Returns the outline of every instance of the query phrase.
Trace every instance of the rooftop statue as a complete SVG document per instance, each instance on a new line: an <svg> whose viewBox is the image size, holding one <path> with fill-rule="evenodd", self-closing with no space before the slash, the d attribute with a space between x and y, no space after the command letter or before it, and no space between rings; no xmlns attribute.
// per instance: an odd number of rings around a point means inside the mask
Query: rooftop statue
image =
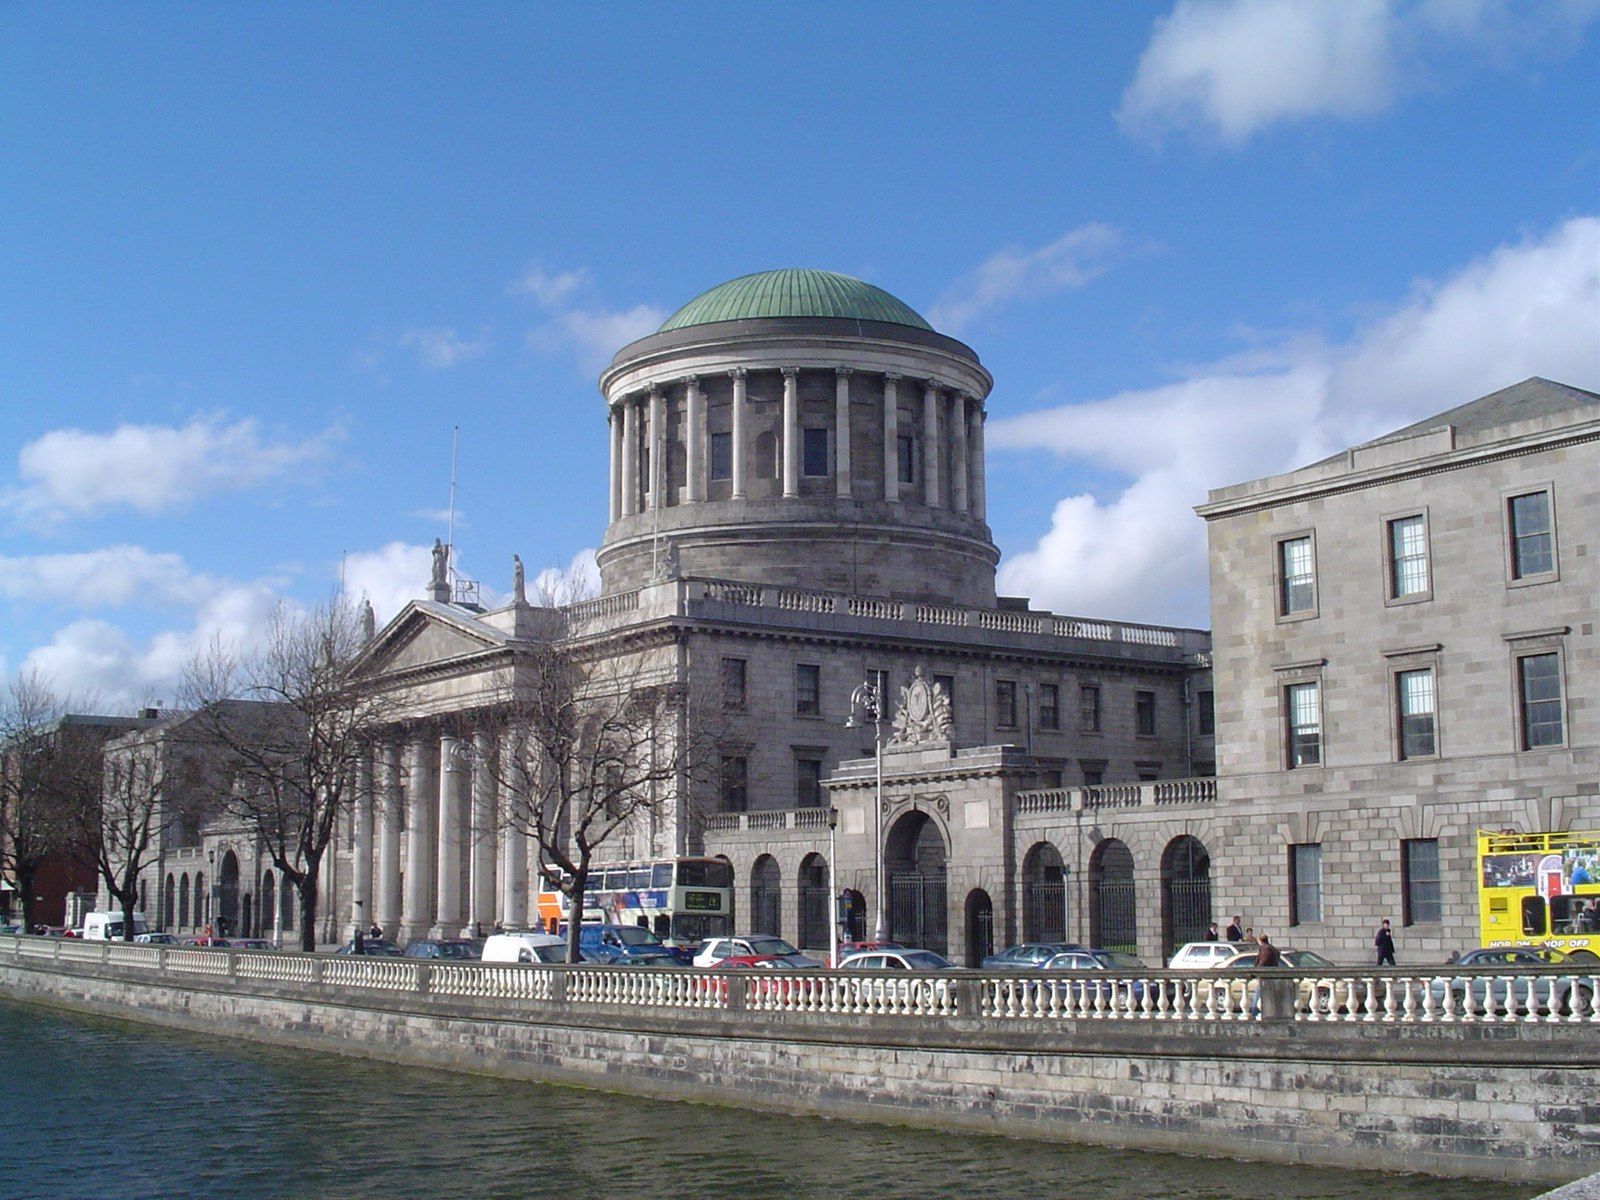
<svg viewBox="0 0 1600 1200"><path fill-rule="evenodd" d="M524 567L519 555L513 554L513 581L512 588L514 604L523 605L527 603Z"/></svg>

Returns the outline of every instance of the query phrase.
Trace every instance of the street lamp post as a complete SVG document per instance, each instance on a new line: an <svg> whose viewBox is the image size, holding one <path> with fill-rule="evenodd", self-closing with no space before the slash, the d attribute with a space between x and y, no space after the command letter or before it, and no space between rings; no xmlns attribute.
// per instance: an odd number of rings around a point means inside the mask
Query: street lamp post
<svg viewBox="0 0 1600 1200"><path fill-rule="evenodd" d="M828 964L830 968L837 967L839 954L839 896L836 884L836 835L839 813L838 808L830 805L828 814L829 842L828 868L829 876L828 884L830 913L829 953Z"/></svg>
<svg viewBox="0 0 1600 1200"><path fill-rule="evenodd" d="M854 690L851 697L851 713L846 727L859 727L870 721L874 729L876 778L874 813L875 941L882 942L888 939L884 883L882 814L883 806L883 747L882 742L883 698L876 682L869 678Z"/></svg>

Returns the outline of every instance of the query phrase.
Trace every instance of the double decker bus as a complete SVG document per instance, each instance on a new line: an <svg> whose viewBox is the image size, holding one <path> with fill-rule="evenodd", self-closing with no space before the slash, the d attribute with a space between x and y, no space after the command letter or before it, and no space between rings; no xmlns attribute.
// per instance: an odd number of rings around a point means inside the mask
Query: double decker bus
<svg viewBox="0 0 1600 1200"><path fill-rule="evenodd" d="M1600 957L1600 831L1496 833L1479 830L1477 837L1478 883L1482 945L1489 947L1544 947L1586 958Z"/></svg>
<svg viewBox="0 0 1600 1200"><path fill-rule="evenodd" d="M733 868L725 859L704 857L680 857L592 864L587 877L580 920L584 922L635 925L647 928L671 945L692 946L707 938L732 934ZM570 920L570 902L566 893L544 886L536 895L537 912L542 926L553 931Z"/></svg>

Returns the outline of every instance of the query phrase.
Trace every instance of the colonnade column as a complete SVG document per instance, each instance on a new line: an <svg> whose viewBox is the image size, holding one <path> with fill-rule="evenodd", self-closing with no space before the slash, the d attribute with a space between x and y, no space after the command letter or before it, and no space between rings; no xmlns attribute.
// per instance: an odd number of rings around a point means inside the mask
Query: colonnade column
<svg viewBox="0 0 1600 1200"><path fill-rule="evenodd" d="M924 388L924 461L925 503L930 507L942 507L942 500L940 476L941 446L939 434L939 409L940 393L934 381L928 380Z"/></svg>
<svg viewBox="0 0 1600 1200"><path fill-rule="evenodd" d="M705 482L704 455L706 438L704 401L697 377L689 375L685 381L687 390L685 439L686 445L686 469L685 498L687 502L696 502L705 499Z"/></svg>
<svg viewBox="0 0 1600 1200"><path fill-rule="evenodd" d="M500 799L504 815L500 845L500 918L507 928L525 927L528 917L527 874L528 847L524 824L528 817L527 797L520 787L521 777L518 765L525 760L526 735L512 730L503 737L500 748L502 767L500 774L502 791Z"/></svg>
<svg viewBox="0 0 1600 1200"><path fill-rule="evenodd" d="M636 405L630 398L624 397L620 404L622 415L622 483L621 512L624 516L636 514L639 510L638 422Z"/></svg>
<svg viewBox="0 0 1600 1200"><path fill-rule="evenodd" d="M463 936L476 936L479 924L493 921L495 905L496 812L493 768L494 738L485 730L477 730L473 737L470 821L468 911Z"/></svg>
<svg viewBox="0 0 1600 1200"><path fill-rule="evenodd" d="M884 500L897 502L899 495L898 399L897 387L900 376L895 374L886 374L884 378L883 425L884 435L883 462Z"/></svg>
<svg viewBox="0 0 1600 1200"><path fill-rule="evenodd" d="M971 419L970 456L972 472L972 487L971 514L981 520L986 518L986 472L984 448L984 432L985 414L982 403L975 398L972 407Z"/></svg>
<svg viewBox="0 0 1600 1200"><path fill-rule="evenodd" d="M797 382L798 368L786 367L781 368L784 380L782 411L782 493L785 498L798 497L799 491L800 445Z"/></svg>
<svg viewBox="0 0 1600 1200"><path fill-rule="evenodd" d="M957 391L952 400L953 459L951 469L951 480L952 506L957 512L966 513L969 507L968 484L969 458L968 425L967 417L968 395Z"/></svg>
<svg viewBox="0 0 1600 1200"><path fill-rule="evenodd" d="M608 419L610 450L610 467L608 500L609 520L614 523L622 514L623 478L623 420L621 414L614 406L608 409Z"/></svg>
<svg viewBox="0 0 1600 1200"><path fill-rule="evenodd" d="M426 936L432 921L431 889L435 864L433 827L437 800L437 771L433 758L434 744L424 733L418 733L412 737L408 747L407 812L407 839L403 907L400 925L400 937L405 941Z"/></svg>
<svg viewBox="0 0 1600 1200"><path fill-rule="evenodd" d="M461 826L466 777L461 738L445 734L439 738L439 773L436 872L436 920L431 937L456 937L462 925L461 901Z"/></svg>
<svg viewBox="0 0 1600 1200"><path fill-rule="evenodd" d="M372 750L364 749L359 757L356 766L353 842L351 859L352 871L350 888L351 908L350 918L352 929L365 929L375 915L371 910L371 881L373 873L373 840L374 790Z"/></svg>
<svg viewBox="0 0 1600 1200"><path fill-rule="evenodd" d="M664 496L667 473L665 469L664 436L664 399L659 390L652 389L649 394L648 427L648 497L650 510L658 510L664 507Z"/></svg>
<svg viewBox="0 0 1600 1200"><path fill-rule="evenodd" d="M400 878L400 852L402 805L401 747L397 741L387 740L379 745L376 757L379 823L379 831L376 879L376 909L373 918L387 937L397 936L401 913Z"/></svg>
<svg viewBox="0 0 1600 1200"><path fill-rule="evenodd" d="M851 368L841 367L836 369L835 463L836 495L840 498L851 498L852 492L850 387Z"/></svg>
<svg viewBox="0 0 1600 1200"><path fill-rule="evenodd" d="M741 367L730 371L733 382L731 433L732 453L731 499L744 499L746 494L747 453L745 442L745 432L747 413L747 393L746 370Z"/></svg>

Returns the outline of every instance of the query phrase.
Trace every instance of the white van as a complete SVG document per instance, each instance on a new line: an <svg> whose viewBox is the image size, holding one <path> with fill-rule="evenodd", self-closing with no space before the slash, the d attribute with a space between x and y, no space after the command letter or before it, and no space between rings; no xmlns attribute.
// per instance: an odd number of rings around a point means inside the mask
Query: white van
<svg viewBox="0 0 1600 1200"><path fill-rule="evenodd" d="M566 961L568 943L564 937L533 931L518 931L493 934L486 940L482 956L482 962L560 963Z"/></svg>
<svg viewBox="0 0 1600 1200"><path fill-rule="evenodd" d="M123 916L121 912L111 912L105 913L95 912L84 915L84 924L79 936L86 940L99 940L118 941L123 940ZM135 913L133 919L135 935L148 933L147 919L143 914Z"/></svg>

